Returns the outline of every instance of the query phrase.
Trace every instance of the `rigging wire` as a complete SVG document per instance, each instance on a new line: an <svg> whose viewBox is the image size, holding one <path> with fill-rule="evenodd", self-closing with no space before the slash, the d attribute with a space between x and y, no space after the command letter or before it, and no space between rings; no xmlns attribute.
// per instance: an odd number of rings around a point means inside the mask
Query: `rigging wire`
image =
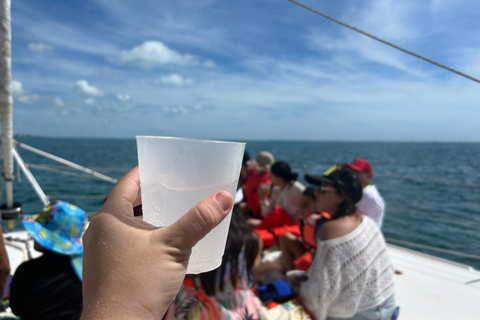
<svg viewBox="0 0 480 320"><path fill-rule="evenodd" d="M131 170L131 167L127 168L123 168L105 167L88 167L91 169L97 171L106 171L123 172L127 172ZM64 165L41 164L36 164L26 163L29 167L30 165L35 166L40 166L55 169L55 168L60 169L72 171L75 171L75 169L69 167Z"/></svg>
<svg viewBox="0 0 480 320"><path fill-rule="evenodd" d="M107 195L103 194L99 195L48 195L49 198L54 199L105 199Z"/></svg>
<svg viewBox="0 0 480 320"><path fill-rule="evenodd" d="M96 180L104 180L93 176L87 174L77 173L71 170L64 168L66 169L60 169L52 168L48 166L31 164L28 164L28 167L36 169L41 170L58 173L70 176L78 177Z"/></svg>
<svg viewBox="0 0 480 320"><path fill-rule="evenodd" d="M423 245L406 241L399 240L390 238L386 238L386 241L390 243L407 245L408 246L439 252L465 257L480 260L480 256L471 254L468 254L456 251L445 249Z"/></svg>
<svg viewBox="0 0 480 320"><path fill-rule="evenodd" d="M460 221L474 223L480 223L480 220L474 219L465 218L453 216L442 214L432 213L427 211L417 210L409 208L403 207L390 207L389 205L388 210L390 211L392 210L405 212L413 214L418 214L422 215L435 217L452 220L455 221Z"/></svg>
<svg viewBox="0 0 480 320"><path fill-rule="evenodd" d="M480 80L464 73L430 59L398 46L382 39L377 37L357 28L347 24L341 21L331 17L325 14L294 0L287 0L321 16L339 24L350 29L382 43L413 56L435 65L444 69L471 80L480 84Z"/></svg>

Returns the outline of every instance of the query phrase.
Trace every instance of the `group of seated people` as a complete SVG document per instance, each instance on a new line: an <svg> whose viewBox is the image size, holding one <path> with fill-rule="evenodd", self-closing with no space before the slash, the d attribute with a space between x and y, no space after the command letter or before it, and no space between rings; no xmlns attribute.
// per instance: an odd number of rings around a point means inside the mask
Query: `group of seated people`
<svg viewBox="0 0 480 320"><path fill-rule="evenodd" d="M274 273L284 275L293 270L303 271L301 283L294 278L284 278L296 286L298 300L313 319L391 319L396 307L393 278L394 271L386 251L386 244L380 229L383 218L384 203L377 189L369 183L373 173L371 164L359 157L353 163L333 166L322 175L305 175L304 180L312 187L307 187L296 180L298 176L285 161L276 161L271 153L262 151L252 160L245 154L225 251L221 266L209 272L181 277L180 290L173 290L176 296L171 303L165 288L157 294L167 296L160 304L159 319L258 319L263 302L255 292L258 285ZM118 296L129 294L114 290L108 298L109 278L122 276L114 273L117 267L121 270L122 264L96 268L90 261L106 259L115 254L115 246L102 255L103 247L98 249L99 244L84 240L85 244L100 252L88 253L83 275L89 285L84 284L82 301L82 245L80 240L86 216L82 209L62 202L56 202L40 215L27 218L24 223L26 230L34 237L37 248L45 252L43 257L25 263L16 270L11 286L11 304L13 312L23 319L80 319L83 304L85 308L83 319L107 319L101 313L109 311L111 318L118 310L108 308L109 304L130 311ZM106 204L95 216L107 219L107 215L102 212L121 204L113 204L118 197L113 190ZM140 271L126 280L117 279L113 285L128 290L128 283L145 272ZM91 223L89 228L90 238L97 238L106 230ZM165 267L165 273L159 272L162 281L174 281ZM265 252L279 251L273 259L267 260ZM119 190L133 179L125 179L114 188ZM131 300L141 299L141 295L131 291ZM128 250L118 251L116 255L128 254ZM115 219L115 223L128 223L123 219ZM131 211L132 224L138 224ZM133 170L125 177L139 174ZM144 287L145 295L150 290L148 285ZM173 244L170 240L164 242L166 246ZM133 199L129 205L139 205ZM150 298L140 304L148 305ZM118 237L112 237L113 241L120 241ZM108 233L102 241L108 241Z"/></svg>
<svg viewBox="0 0 480 320"><path fill-rule="evenodd" d="M373 173L371 164L360 158L353 163L334 166L322 175L305 175L305 181L313 186L308 188L296 180L298 176L285 161L274 161L274 156L268 152L262 151L251 162L246 152L240 180L239 192L241 196L236 198L225 254L221 267L209 273L187 276L179 292L163 319L260 319L259 308L263 302L253 293L259 285L281 278L296 285L298 299L310 316L315 319L391 319L396 309L393 278L394 270L387 254L385 241L380 230L384 209L384 202L375 186L370 184ZM292 273L295 277L272 277L272 273L285 276L290 270L300 270L305 273ZM266 251L277 250L273 260L264 259Z"/></svg>

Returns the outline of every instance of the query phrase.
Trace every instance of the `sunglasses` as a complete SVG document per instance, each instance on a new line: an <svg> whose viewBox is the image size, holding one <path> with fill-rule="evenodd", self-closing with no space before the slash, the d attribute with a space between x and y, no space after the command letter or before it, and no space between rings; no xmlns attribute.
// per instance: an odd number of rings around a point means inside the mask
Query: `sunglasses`
<svg viewBox="0 0 480 320"><path fill-rule="evenodd" d="M314 191L318 193L323 194L331 192L337 193L337 191L336 189L332 187L325 186L319 185L321 186L316 186L314 189Z"/></svg>

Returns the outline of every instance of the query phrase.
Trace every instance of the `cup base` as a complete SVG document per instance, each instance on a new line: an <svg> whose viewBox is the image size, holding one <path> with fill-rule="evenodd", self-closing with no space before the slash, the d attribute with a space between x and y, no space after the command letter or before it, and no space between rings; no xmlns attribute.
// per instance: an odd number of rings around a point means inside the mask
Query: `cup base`
<svg viewBox="0 0 480 320"><path fill-rule="evenodd" d="M188 264L186 274L198 274L207 272L211 271L220 267L222 262L222 258L218 259L220 260L216 260L213 262L209 261L207 264L207 262L203 263L198 263Z"/></svg>

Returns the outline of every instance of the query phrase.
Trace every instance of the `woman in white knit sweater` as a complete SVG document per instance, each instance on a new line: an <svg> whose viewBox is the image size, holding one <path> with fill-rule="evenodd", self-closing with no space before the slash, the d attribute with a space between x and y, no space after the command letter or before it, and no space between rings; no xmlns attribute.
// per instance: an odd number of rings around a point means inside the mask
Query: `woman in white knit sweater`
<svg viewBox="0 0 480 320"><path fill-rule="evenodd" d="M300 296L305 306L318 320L329 319L390 319L396 307L395 302L393 277L394 271L386 251L386 245L382 234L371 219L356 213L355 203L362 198L362 187L357 175L351 169L337 165L321 176L305 175L305 181L317 185L316 204L318 212L327 212L331 214L332 220L325 222L320 230L316 253L312 264L308 272L309 280L303 283L300 288Z"/></svg>

